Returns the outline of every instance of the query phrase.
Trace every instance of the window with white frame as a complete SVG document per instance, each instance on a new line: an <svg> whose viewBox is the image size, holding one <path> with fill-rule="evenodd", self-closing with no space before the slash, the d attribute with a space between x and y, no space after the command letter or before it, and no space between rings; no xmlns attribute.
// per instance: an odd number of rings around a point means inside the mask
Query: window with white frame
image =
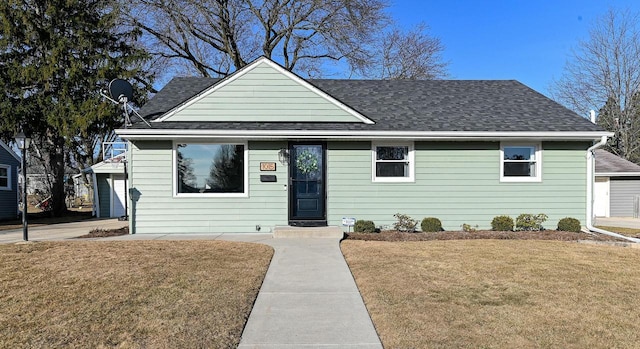
<svg viewBox="0 0 640 349"><path fill-rule="evenodd" d="M372 175L374 182L407 182L414 181L414 148L413 143L387 143L383 144L373 144L372 151L373 164Z"/></svg>
<svg viewBox="0 0 640 349"><path fill-rule="evenodd" d="M248 150L246 144L216 143L175 143L175 192L177 196L222 196L226 197L241 196L248 196L248 171L247 156Z"/></svg>
<svg viewBox="0 0 640 349"><path fill-rule="evenodd" d="M532 144L507 144L503 143L501 146L500 157L501 155L501 172L500 179L504 182L532 182L541 181L541 149L540 144L536 143Z"/></svg>
<svg viewBox="0 0 640 349"><path fill-rule="evenodd" d="M11 167L8 165L0 164L0 190L11 190Z"/></svg>

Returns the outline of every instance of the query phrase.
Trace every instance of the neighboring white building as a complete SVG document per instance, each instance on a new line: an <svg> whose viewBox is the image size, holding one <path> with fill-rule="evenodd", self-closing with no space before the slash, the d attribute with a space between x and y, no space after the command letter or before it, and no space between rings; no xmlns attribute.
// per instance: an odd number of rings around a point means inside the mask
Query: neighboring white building
<svg viewBox="0 0 640 349"><path fill-rule="evenodd" d="M640 166L606 151L598 148L595 152L595 170L594 199L594 215L597 217L638 217L640 213Z"/></svg>

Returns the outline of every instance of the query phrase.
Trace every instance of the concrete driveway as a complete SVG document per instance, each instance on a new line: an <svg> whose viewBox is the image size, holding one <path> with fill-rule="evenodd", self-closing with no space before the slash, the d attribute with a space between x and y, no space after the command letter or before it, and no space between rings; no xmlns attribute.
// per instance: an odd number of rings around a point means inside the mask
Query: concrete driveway
<svg viewBox="0 0 640 349"><path fill-rule="evenodd" d="M626 228L631 228L640 229L640 218L626 217L596 217L594 225L599 226L619 227Z"/></svg>
<svg viewBox="0 0 640 349"><path fill-rule="evenodd" d="M92 230L97 228L104 229L117 229L128 225L127 221L118 221L116 217L111 219L90 219L77 222L46 225L34 227L29 227L28 234L30 241L44 241L69 239L89 233ZM0 231L0 243L13 243L23 241L22 228L19 229Z"/></svg>

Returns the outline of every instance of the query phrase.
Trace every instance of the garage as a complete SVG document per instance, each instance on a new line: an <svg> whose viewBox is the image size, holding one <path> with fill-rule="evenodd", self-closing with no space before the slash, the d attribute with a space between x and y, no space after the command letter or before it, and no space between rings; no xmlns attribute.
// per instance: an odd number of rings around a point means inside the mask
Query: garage
<svg viewBox="0 0 640 349"><path fill-rule="evenodd" d="M594 213L596 217L638 217L640 213L640 166L615 155L604 150L599 149L595 151L595 169L594 198Z"/></svg>

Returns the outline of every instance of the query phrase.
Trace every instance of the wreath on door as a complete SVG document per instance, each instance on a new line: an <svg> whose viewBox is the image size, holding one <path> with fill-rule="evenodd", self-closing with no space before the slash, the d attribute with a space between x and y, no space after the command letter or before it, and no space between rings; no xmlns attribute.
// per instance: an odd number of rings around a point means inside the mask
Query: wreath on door
<svg viewBox="0 0 640 349"><path fill-rule="evenodd" d="M296 166L298 170L304 175L308 175L317 171L318 169L318 159L317 155L307 149L306 149L297 155L296 160Z"/></svg>

